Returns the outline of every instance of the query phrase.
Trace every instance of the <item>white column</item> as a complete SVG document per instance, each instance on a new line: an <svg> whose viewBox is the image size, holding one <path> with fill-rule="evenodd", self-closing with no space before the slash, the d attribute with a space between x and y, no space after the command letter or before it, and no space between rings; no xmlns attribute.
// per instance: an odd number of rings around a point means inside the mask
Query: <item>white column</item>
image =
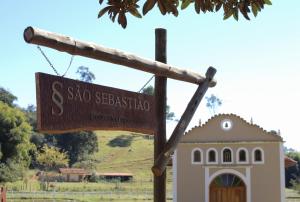
<svg viewBox="0 0 300 202"><path fill-rule="evenodd" d="M251 189L251 169L252 168L248 167L246 169L246 183L245 181L246 185L246 190L247 202L251 202L251 198L252 194Z"/></svg>
<svg viewBox="0 0 300 202"><path fill-rule="evenodd" d="M172 167L173 171L173 202L177 202L177 150L175 150L173 156L173 160L172 165L173 163Z"/></svg>
<svg viewBox="0 0 300 202"><path fill-rule="evenodd" d="M285 202L285 176L284 159L284 154L283 143L281 142L279 143L280 161L280 181L281 185L280 189L281 195L281 202Z"/></svg>
<svg viewBox="0 0 300 202"><path fill-rule="evenodd" d="M205 167L205 202L209 202L209 182L210 184L209 180L210 182L209 177L209 167Z"/></svg>

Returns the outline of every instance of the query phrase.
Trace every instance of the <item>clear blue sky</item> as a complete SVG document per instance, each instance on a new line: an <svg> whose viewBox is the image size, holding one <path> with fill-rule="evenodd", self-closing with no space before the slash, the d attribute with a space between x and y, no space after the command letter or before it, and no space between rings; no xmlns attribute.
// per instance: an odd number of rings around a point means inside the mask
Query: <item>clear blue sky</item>
<svg viewBox="0 0 300 202"><path fill-rule="evenodd" d="M77 39L95 42L111 48L115 48L133 53L148 58L154 58L154 29L160 27L167 29L168 35L168 63L180 67L190 69L199 73L204 74L208 66L214 66L218 71L216 76L218 83L216 87L208 91L208 95L212 93L223 99L223 104L219 109L219 113L235 113L250 121L252 116L255 123L268 130L280 130L287 146L300 150L300 142L298 124L300 112L300 62L300 0L273 1L273 6L267 6L256 18L252 17L252 21L241 20L237 22L232 19L222 21L222 13L217 13L196 15L192 7L181 13L178 18L158 15L156 8L141 20L129 16L128 28L124 30L116 24L111 23L107 16L99 20L97 16L100 6L97 0L82 1L36 0L19 1L15 0L2 0L0 4L0 23L1 27L0 44L0 66L1 70L0 85L8 89L18 97L17 104L25 108L28 104L35 104L35 89L34 72L54 73L37 49L35 45L26 44L23 39L23 31L28 25L71 36ZM124 67L76 56L67 77L78 78L75 72L78 66L88 66L96 76L96 83L134 91L138 91L151 75L146 73ZM177 117L181 115L196 88L195 85L173 80L168 80L168 102ZM43 48L48 56L60 73L64 72L70 62L70 56L47 48ZM205 107L205 102L202 102L189 127L195 126L200 118L204 123L211 115ZM168 125L170 134L174 125L171 121Z"/></svg>

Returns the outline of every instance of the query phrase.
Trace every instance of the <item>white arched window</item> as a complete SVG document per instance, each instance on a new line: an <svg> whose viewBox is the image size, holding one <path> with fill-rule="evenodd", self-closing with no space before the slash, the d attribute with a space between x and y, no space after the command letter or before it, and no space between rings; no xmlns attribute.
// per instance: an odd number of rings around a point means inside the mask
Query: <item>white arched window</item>
<svg viewBox="0 0 300 202"><path fill-rule="evenodd" d="M249 159L248 150L245 148L239 148L236 153L236 159L237 163L244 164L245 164L249 163Z"/></svg>
<svg viewBox="0 0 300 202"><path fill-rule="evenodd" d="M252 160L253 164L263 164L264 162L264 152L262 148L258 147L257 147L253 149L252 152Z"/></svg>
<svg viewBox="0 0 300 202"><path fill-rule="evenodd" d="M191 155L192 164L202 164L203 162L203 153L201 149L200 148L196 148L192 150Z"/></svg>
<svg viewBox="0 0 300 202"><path fill-rule="evenodd" d="M218 153L216 149L214 148L209 148L206 152L206 163L209 164L217 164L218 162Z"/></svg>
<svg viewBox="0 0 300 202"><path fill-rule="evenodd" d="M231 148L227 147L226 147L222 149L221 155L221 159L223 164L232 164L233 162L233 153Z"/></svg>

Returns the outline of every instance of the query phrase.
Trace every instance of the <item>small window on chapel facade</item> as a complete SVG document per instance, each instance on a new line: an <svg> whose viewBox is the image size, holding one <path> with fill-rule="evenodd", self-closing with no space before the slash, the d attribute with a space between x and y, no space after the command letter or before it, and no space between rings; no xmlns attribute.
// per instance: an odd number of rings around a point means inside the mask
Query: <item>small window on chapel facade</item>
<svg viewBox="0 0 300 202"><path fill-rule="evenodd" d="M192 152L192 163L195 164L201 164L202 162L202 157L203 159L202 152L200 149L194 149Z"/></svg>
<svg viewBox="0 0 300 202"><path fill-rule="evenodd" d="M255 150L255 161L258 162L262 161L262 154L260 150Z"/></svg>
<svg viewBox="0 0 300 202"><path fill-rule="evenodd" d="M245 150L240 150L239 153L239 161L242 162L246 162L247 161L246 152Z"/></svg>
<svg viewBox="0 0 300 202"><path fill-rule="evenodd" d="M213 163L211 162L216 162L216 152L214 150L210 150L212 151L209 151L208 156L208 162Z"/></svg>
<svg viewBox="0 0 300 202"><path fill-rule="evenodd" d="M256 148L255 150L254 148L253 157L253 163L257 164L261 164L264 163L264 154L262 149L258 148Z"/></svg>
<svg viewBox="0 0 300 202"><path fill-rule="evenodd" d="M237 163L244 164L250 163L249 162L248 150L245 148L239 148L237 151L236 155L236 159Z"/></svg>
<svg viewBox="0 0 300 202"><path fill-rule="evenodd" d="M223 163L232 163L232 151L230 149L226 148L225 150L224 148L222 155L223 153L222 159Z"/></svg>

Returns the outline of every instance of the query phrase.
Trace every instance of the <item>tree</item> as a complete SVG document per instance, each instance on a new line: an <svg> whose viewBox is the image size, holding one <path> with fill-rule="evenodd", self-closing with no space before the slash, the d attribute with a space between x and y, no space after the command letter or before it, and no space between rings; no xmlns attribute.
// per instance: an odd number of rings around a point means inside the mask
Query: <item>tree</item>
<svg viewBox="0 0 300 202"><path fill-rule="evenodd" d="M28 121L31 126L33 131L36 132L37 132L37 120L36 107L33 105L28 105L28 107L27 108L23 110L26 116Z"/></svg>
<svg viewBox="0 0 300 202"><path fill-rule="evenodd" d="M214 95L212 93L209 97L205 97L207 102L206 105L206 106L210 111L213 115L215 115L218 107L222 105L222 103L221 99L220 99Z"/></svg>
<svg viewBox="0 0 300 202"><path fill-rule="evenodd" d="M195 11L197 14L209 12L217 12L223 7L224 15L223 20L225 20L233 16L235 20L239 20L239 14L242 14L245 19L250 20L248 13L252 13L256 17L259 12L264 9L265 5L272 5L271 0L146 0L143 6L142 12L144 16L157 5L162 15L171 14L177 17L179 14L178 8L180 4L181 11L194 4ZM127 22L126 14L130 13L132 15L138 18L143 18L138 9L140 7L139 0L106 0L107 6L99 11L98 18L102 17L106 12L113 23L116 17L119 24L124 28L126 28ZM99 0L100 6L105 0Z"/></svg>
<svg viewBox="0 0 300 202"><path fill-rule="evenodd" d="M49 186L49 182L50 182L48 174L49 171L60 168L61 167L67 167L69 159L68 158L66 153L59 150L59 148L53 147L49 147L46 143L41 150L42 151L38 153L36 160L40 167L41 168L45 171L46 171L44 175L44 173L42 173L42 184L45 189L48 190ZM47 183L44 184L44 181L45 182Z"/></svg>
<svg viewBox="0 0 300 202"><path fill-rule="evenodd" d="M98 151L98 144L97 137L95 133L91 131L79 131L81 132L68 133L52 136L46 136L49 141L51 137L52 139L51 141L57 146L67 152L70 160L69 163L70 166L76 163L76 162L83 161L90 159L92 159L88 156ZM80 80L91 83L95 80L95 75L90 71L88 67L83 66L79 66L76 72L76 73L80 75Z"/></svg>
<svg viewBox="0 0 300 202"><path fill-rule="evenodd" d="M286 187L290 187L296 184L300 184L300 152L298 152L294 150L291 149L291 151L287 152L286 155L287 156L292 159L298 162L297 163L295 166L294 166L287 168L285 173L286 181Z"/></svg>
<svg viewBox="0 0 300 202"><path fill-rule="evenodd" d="M80 75L80 80L85 82L92 83L93 81L94 79L95 81L95 76L90 70L89 72L89 68L84 66L79 66L76 72L76 73Z"/></svg>
<svg viewBox="0 0 300 202"><path fill-rule="evenodd" d="M13 102L17 100L17 97L15 96L10 92L2 87L0 87L0 101L1 101L7 104L12 107L13 106L14 106Z"/></svg>
<svg viewBox="0 0 300 202"><path fill-rule="evenodd" d="M56 140L56 146L67 152L68 155L70 160L69 163L70 166L76 163L76 162L83 161L90 158L87 156L90 155L98 151L98 144L97 137L95 133L91 131L79 131L81 132L68 133L57 135L52 135ZM50 138L52 137L46 136Z"/></svg>
<svg viewBox="0 0 300 202"><path fill-rule="evenodd" d="M41 152L38 153L37 157L37 161L42 168L47 171L56 169L60 167L66 167L68 164L69 160L67 156L66 152L61 152L59 149L59 148L49 146L45 144L42 149Z"/></svg>
<svg viewBox="0 0 300 202"><path fill-rule="evenodd" d="M170 111L170 107L168 104L166 107L166 119L169 120L174 120L175 116L175 113ZM149 86L143 89L141 93L149 95L154 95L154 90L153 86L149 85Z"/></svg>
<svg viewBox="0 0 300 202"><path fill-rule="evenodd" d="M30 157L29 152L33 149L33 145L29 142L31 132L31 128L27 121L25 116L23 112L16 108L14 108L0 101L0 157L0 177L0 181L14 181L22 176L22 170L28 168L30 161Z"/></svg>

